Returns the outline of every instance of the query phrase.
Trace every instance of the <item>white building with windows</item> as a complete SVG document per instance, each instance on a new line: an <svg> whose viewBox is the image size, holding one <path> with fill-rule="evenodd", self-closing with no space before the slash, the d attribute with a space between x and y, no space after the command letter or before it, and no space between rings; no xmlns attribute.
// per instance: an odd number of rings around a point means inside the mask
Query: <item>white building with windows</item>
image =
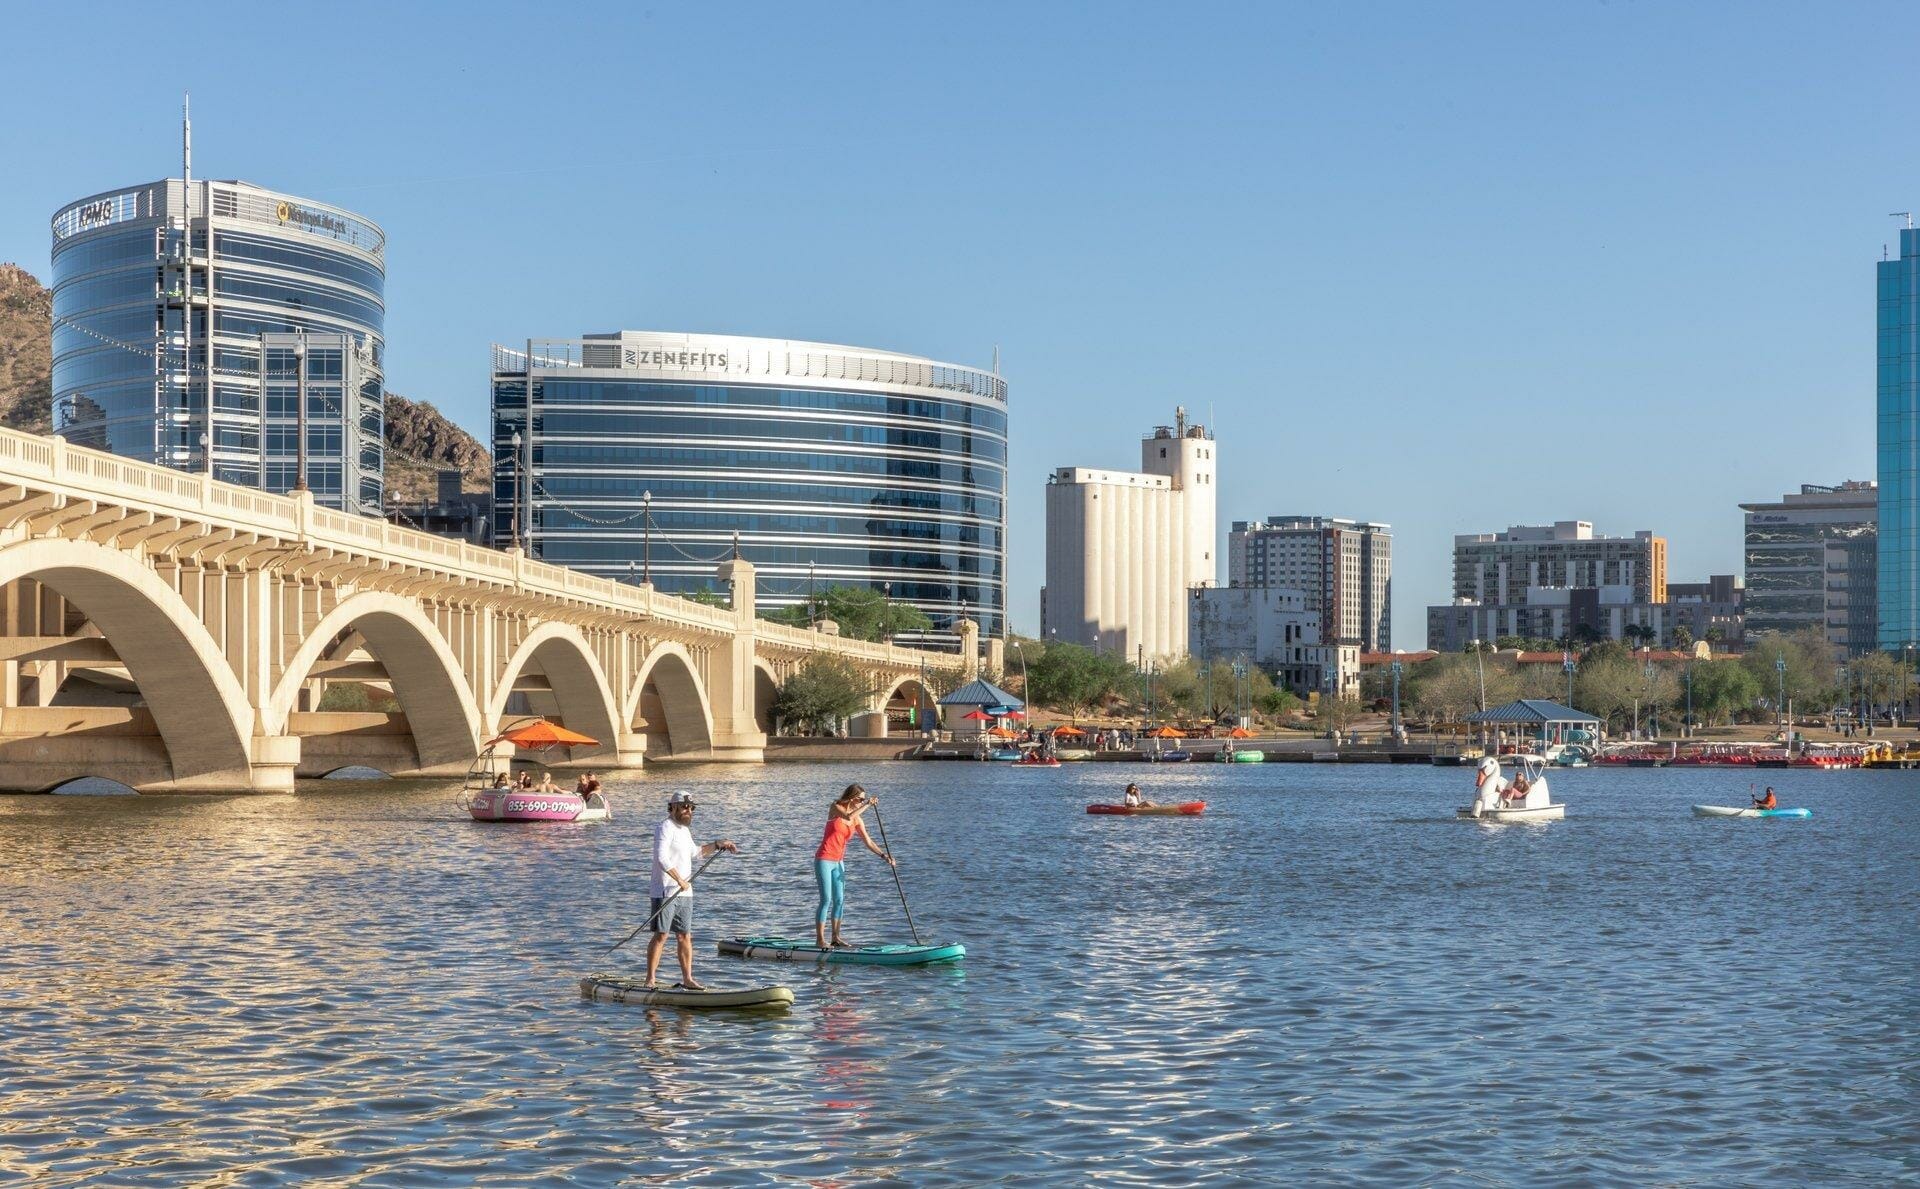
<svg viewBox="0 0 1920 1189"><path fill-rule="evenodd" d="M1159 426L1143 439L1140 472L1062 466L1049 477L1046 504L1046 585L1041 593L1043 638L1121 652L1132 660L1179 659L1188 653L1188 590L1217 584L1215 441L1203 425L1189 424L1181 407L1172 426Z"/></svg>

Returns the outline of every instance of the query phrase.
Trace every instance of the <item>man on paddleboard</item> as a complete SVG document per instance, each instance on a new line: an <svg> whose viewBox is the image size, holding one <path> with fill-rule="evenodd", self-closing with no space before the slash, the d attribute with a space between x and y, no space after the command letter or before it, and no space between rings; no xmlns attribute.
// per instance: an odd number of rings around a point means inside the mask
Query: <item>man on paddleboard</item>
<svg viewBox="0 0 1920 1189"><path fill-rule="evenodd" d="M680 986L694 990L704 989L692 976L692 879L695 862L717 851L736 852L736 843L723 839L702 845L695 843L689 830L696 804L689 791L675 791L668 800L668 814L655 829L651 882L651 937L647 950L646 989L655 989L658 967L669 931L676 936L678 959L682 977Z"/></svg>

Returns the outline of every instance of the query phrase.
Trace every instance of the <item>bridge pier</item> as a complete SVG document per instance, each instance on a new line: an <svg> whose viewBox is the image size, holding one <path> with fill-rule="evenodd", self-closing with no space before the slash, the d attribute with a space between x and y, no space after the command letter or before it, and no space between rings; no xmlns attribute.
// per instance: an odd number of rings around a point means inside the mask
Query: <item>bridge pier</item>
<svg viewBox="0 0 1920 1189"><path fill-rule="evenodd" d="M754 566L743 558L736 557L718 566L718 577L732 587L733 630L730 637L716 652L709 688L713 724L707 761L729 763L764 763L767 734L759 727L755 699L758 676L755 664L757 649L756 580Z"/></svg>

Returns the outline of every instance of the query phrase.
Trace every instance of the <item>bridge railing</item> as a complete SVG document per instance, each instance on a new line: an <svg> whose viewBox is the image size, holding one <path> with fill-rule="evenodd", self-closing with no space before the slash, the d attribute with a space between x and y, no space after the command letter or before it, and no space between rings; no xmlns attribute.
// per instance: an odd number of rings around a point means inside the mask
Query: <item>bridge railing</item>
<svg viewBox="0 0 1920 1189"><path fill-rule="evenodd" d="M632 615L723 631L734 628L733 611L657 592L652 586L627 584L372 518L308 504L299 499L217 481L198 475L71 445L64 440L0 427L0 481L41 479L77 498L115 500L158 513L200 519L235 531L281 535L402 564L442 569L454 577L480 578L560 597L588 600ZM824 647L877 663L912 665L919 663L919 650L836 637L761 620L754 625L757 636L813 651Z"/></svg>

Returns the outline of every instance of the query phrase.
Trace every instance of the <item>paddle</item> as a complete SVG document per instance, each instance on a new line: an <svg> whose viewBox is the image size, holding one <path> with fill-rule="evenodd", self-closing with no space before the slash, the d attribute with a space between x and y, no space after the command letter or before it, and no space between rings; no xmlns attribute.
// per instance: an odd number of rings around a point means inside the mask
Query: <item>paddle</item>
<svg viewBox="0 0 1920 1189"><path fill-rule="evenodd" d="M632 940L642 931L659 920L673 900L679 896L684 889L676 888L674 892L662 901L658 910L654 911L637 927L619 942L607 949L604 953L612 953ZM728 852L716 849L714 853L694 871L688 882L689 886L722 854Z"/></svg>
<svg viewBox="0 0 1920 1189"><path fill-rule="evenodd" d="M915 945L922 945L911 914L897 868L897 863L890 863L890 866ZM881 833L882 847L891 858L891 850L876 798L871 801L871 806L875 811L876 825Z"/></svg>

